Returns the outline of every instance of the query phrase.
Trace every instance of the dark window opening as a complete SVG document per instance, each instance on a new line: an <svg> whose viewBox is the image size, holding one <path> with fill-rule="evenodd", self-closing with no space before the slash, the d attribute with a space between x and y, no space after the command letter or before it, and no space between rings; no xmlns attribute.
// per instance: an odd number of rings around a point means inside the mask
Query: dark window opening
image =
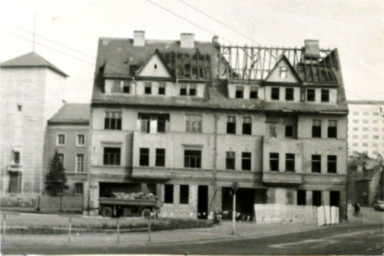
<svg viewBox="0 0 384 256"><path fill-rule="evenodd" d="M257 89L253 88L251 88L250 95L250 99L257 99L258 97L258 93Z"/></svg>
<svg viewBox="0 0 384 256"><path fill-rule="evenodd" d="M243 152L242 155L242 170L251 170L251 153L249 152Z"/></svg>
<svg viewBox="0 0 384 256"><path fill-rule="evenodd" d="M184 153L184 167L187 168L201 168L201 151L199 150L185 150Z"/></svg>
<svg viewBox="0 0 384 256"><path fill-rule="evenodd" d="M22 105L21 104L17 104L17 108L20 113L22 110Z"/></svg>
<svg viewBox="0 0 384 256"><path fill-rule="evenodd" d="M251 117L243 117L243 124L242 131L244 135L251 135L252 133L252 121Z"/></svg>
<svg viewBox="0 0 384 256"><path fill-rule="evenodd" d="M280 88L276 87L272 87L274 88L271 88L271 99L274 100L279 100L279 96Z"/></svg>
<svg viewBox="0 0 384 256"><path fill-rule="evenodd" d="M322 123L321 120L313 120L312 129L312 137L315 138L321 138L322 128L321 130L322 126L321 128Z"/></svg>
<svg viewBox="0 0 384 256"><path fill-rule="evenodd" d="M180 185L180 204L189 204L189 186L187 185Z"/></svg>
<svg viewBox="0 0 384 256"><path fill-rule="evenodd" d="M340 205L340 192L338 191L330 191L330 206L332 206L339 207Z"/></svg>
<svg viewBox="0 0 384 256"><path fill-rule="evenodd" d="M280 71L279 74L280 78L285 79L287 78L287 67L280 67Z"/></svg>
<svg viewBox="0 0 384 256"><path fill-rule="evenodd" d="M292 125L286 125L285 128L285 137L291 138L295 137L294 128L294 126Z"/></svg>
<svg viewBox="0 0 384 256"><path fill-rule="evenodd" d="M307 101L310 102L314 102L315 100L315 89L307 89Z"/></svg>
<svg viewBox="0 0 384 256"><path fill-rule="evenodd" d="M288 101L293 101L294 99L294 89L292 88L286 88L285 93L286 93L285 96L285 100Z"/></svg>
<svg viewBox="0 0 384 256"><path fill-rule="evenodd" d="M192 96L196 96L196 85L192 84L190 84L189 89L189 95Z"/></svg>
<svg viewBox="0 0 384 256"><path fill-rule="evenodd" d="M163 82L162 81L159 85L158 94L161 95L165 95L165 90L166 86L165 88L165 83Z"/></svg>
<svg viewBox="0 0 384 256"><path fill-rule="evenodd" d="M13 151L13 163L16 164L20 164L20 152L16 151Z"/></svg>
<svg viewBox="0 0 384 256"><path fill-rule="evenodd" d="M187 85L185 84L181 84L180 91L180 95L182 96L186 96L187 94Z"/></svg>
<svg viewBox="0 0 384 256"><path fill-rule="evenodd" d="M151 82L146 82L145 85L145 94L148 95L152 94L152 86Z"/></svg>
<svg viewBox="0 0 384 256"><path fill-rule="evenodd" d="M140 152L139 165L142 166L149 166L149 148L140 148Z"/></svg>
<svg viewBox="0 0 384 256"><path fill-rule="evenodd" d="M78 194L83 194L83 183L75 183L75 193Z"/></svg>
<svg viewBox="0 0 384 256"><path fill-rule="evenodd" d="M166 132L168 127L169 119L169 115L167 114L145 114L139 113L138 116L139 119L141 124L141 132L145 133L149 133L151 132L151 123L155 122L155 128L152 129L156 129L157 132L162 133Z"/></svg>
<svg viewBox="0 0 384 256"><path fill-rule="evenodd" d="M173 198L174 190L174 186L171 184L165 184L164 187L164 203L174 204L173 203Z"/></svg>
<svg viewBox="0 0 384 256"><path fill-rule="evenodd" d="M229 170L234 170L235 168L235 152L226 152L226 169Z"/></svg>
<svg viewBox="0 0 384 256"><path fill-rule="evenodd" d="M165 165L165 149L159 148L157 149L156 150L156 158L155 165L158 167L164 167Z"/></svg>
<svg viewBox="0 0 384 256"><path fill-rule="evenodd" d="M312 201L312 205L315 206L321 206L322 204L322 195L321 191L313 191Z"/></svg>
<svg viewBox="0 0 384 256"><path fill-rule="evenodd" d="M106 165L120 165L121 148L104 147L103 162L103 164Z"/></svg>
<svg viewBox="0 0 384 256"><path fill-rule="evenodd" d="M241 86L237 86L236 88L236 92L235 97L240 99L244 98L244 88Z"/></svg>
<svg viewBox="0 0 384 256"><path fill-rule="evenodd" d="M315 173L321 173L321 155L312 155L312 172Z"/></svg>
<svg viewBox="0 0 384 256"><path fill-rule="evenodd" d="M8 192L11 193L21 193L21 187L22 173L20 172L9 172L9 185Z"/></svg>
<svg viewBox="0 0 384 256"><path fill-rule="evenodd" d="M120 112L109 112L107 111L105 115L105 119L104 126L105 129L114 130L121 130L122 128L122 113Z"/></svg>
<svg viewBox="0 0 384 256"><path fill-rule="evenodd" d="M337 138L337 121L335 120L329 120L328 127L328 138Z"/></svg>
<svg viewBox="0 0 384 256"><path fill-rule="evenodd" d="M304 205L302 206L306 205L306 191L304 190L297 190L297 205Z"/></svg>
<svg viewBox="0 0 384 256"><path fill-rule="evenodd" d="M130 83L128 81L124 81L123 84L123 93L125 93L129 94L130 92Z"/></svg>
<svg viewBox="0 0 384 256"><path fill-rule="evenodd" d="M270 153L270 170L273 171L279 171L279 154L277 153Z"/></svg>
<svg viewBox="0 0 384 256"><path fill-rule="evenodd" d="M236 134L236 117L234 116L228 116L227 119L227 134Z"/></svg>
<svg viewBox="0 0 384 256"><path fill-rule="evenodd" d="M294 172L295 170L295 154L287 153L286 156L286 171L289 172Z"/></svg>
<svg viewBox="0 0 384 256"><path fill-rule="evenodd" d="M337 156L335 155L328 155L327 160L327 169L328 173L337 173Z"/></svg>
<svg viewBox="0 0 384 256"><path fill-rule="evenodd" d="M329 90L325 89L322 89L321 92L321 102L329 102Z"/></svg>

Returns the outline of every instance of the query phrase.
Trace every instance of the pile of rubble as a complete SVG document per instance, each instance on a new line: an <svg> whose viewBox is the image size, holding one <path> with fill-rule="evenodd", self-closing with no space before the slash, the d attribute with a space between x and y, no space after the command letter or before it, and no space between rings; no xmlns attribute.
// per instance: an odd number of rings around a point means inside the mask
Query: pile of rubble
<svg viewBox="0 0 384 256"><path fill-rule="evenodd" d="M156 200L157 200L157 197L152 193L138 192L126 193L122 192L118 193L119 192L115 192L113 193L115 198L120 199L132 200L139 199Z"/></svg>

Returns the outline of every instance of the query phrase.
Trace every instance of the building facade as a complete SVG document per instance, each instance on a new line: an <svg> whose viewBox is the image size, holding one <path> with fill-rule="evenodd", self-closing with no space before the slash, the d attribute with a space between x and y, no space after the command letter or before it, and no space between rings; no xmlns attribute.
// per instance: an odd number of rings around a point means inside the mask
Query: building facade
<svg viewBox="0 0 384 256"><path fill-rule="evenodd" d="M369 157L378 159L378 155L384 156L384 101L348 101L350 112L348 118L348 152L351 156L355 152L367 154Z"/></svg>
<svg viewBox="0 0 384 256"><path fill-rule="evenodd" d="M45 133L47 120L58 110L62 103L66 74L35 52L32 52L0 64L0 91L1 115L0 119L1 133L1 153L0 157L1 179L1 188L2 196L21 196L32 197L39 194L42 190L43 184L42 176L44 164L43 159L43 155L45 144Z"/></svg>
<svg viewBox="0 0 384 256"><path fill-rule="evenodd" d="M110 197L113 192L148 191L154 193L165 202L160 215L170 217L207 218L213 211L222 211L225 217L229 217L232 205L232 187L237 186L237 211L240 215L252 218L254 203L268 203L310 205L330 204L340 206L342 217L346 206L347 120L348 109L345 98L337 50L320 50L317 41L307 41L302 49L221 46L215 36L212 42L195 42L193 34L182 34L179 41L146 40L144 32L136 31L133 39L100 38L91 111L90 133L91 140L89 189L87 195L90 209L97 215L99 197Z"/></svg>
<svg viewBox="0 0 384 256"><path fill-rule="evenodd" d="M49 170L49 164L55 153L57 151L65 169L67 180L68 189L64 191L65 195L79 196L79 200L82 200L84 188L83 187L83 183L87 180L88 168L89 128L89 124L90 108L89 104L70 104L66 103L52 118L48 119L47 134L47 146L45 159L46 165L45 170Z"/></svg>

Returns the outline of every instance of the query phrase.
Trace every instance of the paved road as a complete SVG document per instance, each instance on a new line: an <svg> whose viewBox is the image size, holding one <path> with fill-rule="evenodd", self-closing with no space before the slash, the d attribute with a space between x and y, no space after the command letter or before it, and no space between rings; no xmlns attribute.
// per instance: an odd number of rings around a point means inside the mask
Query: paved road
<svg viewBox="0 0 384 256"><path fill-rule="evenodd" d="M348 225L327 227L317 230L291 234L274 236L264 238L242 239L219 241L204 241L189 243L174 243L150 245L136 247L123 245L100 248L88 244L80 247L60 246L55 248L42 246L29 248L22 248L4 249L3 254L101 254L105 253L146 254L217 254L226 255L230 254L234 255L245 254L343 254L366 255L382 255L384 251L383 247L384 241L384 232L383 225Z"/></svg>

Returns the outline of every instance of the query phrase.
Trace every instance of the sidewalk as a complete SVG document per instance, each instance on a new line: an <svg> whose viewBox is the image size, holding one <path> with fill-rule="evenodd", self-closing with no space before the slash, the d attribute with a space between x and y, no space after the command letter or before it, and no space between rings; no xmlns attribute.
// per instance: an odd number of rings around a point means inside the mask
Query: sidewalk
<svg viewBox="0 0 384 256"><path fill-rule="evenodd" d="M149 236L147 232L127 233L120 234L119 239L119 243L117 243L117 234L110 234L106 233L102 234L84 234L73 232L70 243L68 243L68 235L31 235L11 234L7 235L6 240L3 245L4 249L16 248L19 246L26 247L30 246L43 247L49 247L53 248L62 246L81 247L105 248L111 246L117 247L138 246L142 246L148 244L174 244L186 242L191 243L200 243L218 241L234 240L239 239L264 237L276 235L306 231L321 228L313 224L294 224L290 223L282 224L259 224L247 222L240 222L236 223L236 235L231 235L232 222L224 222L211 228L151 232L151 242L148 241Z"/></svg>

